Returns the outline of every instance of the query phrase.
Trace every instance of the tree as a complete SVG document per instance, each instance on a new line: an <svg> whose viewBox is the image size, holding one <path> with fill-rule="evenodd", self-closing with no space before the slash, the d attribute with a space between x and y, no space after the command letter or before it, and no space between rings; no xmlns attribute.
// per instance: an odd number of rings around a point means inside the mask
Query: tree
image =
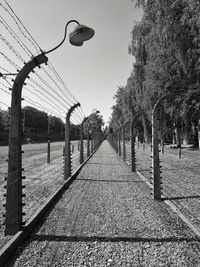
<svg viewBox="0 0 200 267"><path fill-rule="evenodd" d="M198 107L200 94L199 87L199 63L200 65L199 56L200 51L199 46L199 31L200 27L199 16L200 6L198 1L174 0L150 0L146 1L136 1L136 4L142 6L144 10L144 16L140 23L134 26L132 33L132 54L136 57L135 72L135 78L138 84L139 91L136 87L136 93L141 92L141 100L140 102L147 119L149 111L160 96L166 93L170 93L173 97L167 101L168 109L162 110L164 113L163 121L166 125L166 119L169 119L168 113L174 122L177 133L180 131L180 125L188 124L187 120L193 116L193 120L198 121L199 117L199 111ZM141 64L141 60L138 61L139 58L144 58L144 55L146 60L145 64ZM184 91L184 97L179 97L180 91Z"/></svg>
<svg viewBox="0 0 200 267"><path fill-rule="evenodd" d="M61 132L64 132L65 126L62 120L59 118L55 116L49 116L49 127L50 133L54 133L61 134Z"/></svg>

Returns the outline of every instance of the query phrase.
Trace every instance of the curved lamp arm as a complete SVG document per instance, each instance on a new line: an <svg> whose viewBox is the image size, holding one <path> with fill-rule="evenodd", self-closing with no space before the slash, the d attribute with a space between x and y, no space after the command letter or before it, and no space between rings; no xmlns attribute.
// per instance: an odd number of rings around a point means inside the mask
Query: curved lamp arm
<svg viewBox="0 0 200 267"><path fill-rule="evenodd" d="M69 35L69 41L72 45L77 46L82 46L84 41L86 41L90 39L94 36L95 32L93 29L84 25L82 25L76 20L72 20L68 21L65 27L65 32L63 40L57 46L50 50L46 52L44 52L45 55L55 50L61 46L65 40L66 38L67 32L67 28L70 23L74 22L78 24L74 30Z"/></svg>
<svg viewBox="0 0 200 267"><path fill-rule="evenodd" d="M69 20L71 21L68 21L65 27L65 31L63 39L57 46L50 50L46 52L44 52L45 55L55 50L61 46L64 42L66 38L67 32L67 28L70 23L74 22L78 24L79 25L80 25L78 21L74 20Z"/></svg>

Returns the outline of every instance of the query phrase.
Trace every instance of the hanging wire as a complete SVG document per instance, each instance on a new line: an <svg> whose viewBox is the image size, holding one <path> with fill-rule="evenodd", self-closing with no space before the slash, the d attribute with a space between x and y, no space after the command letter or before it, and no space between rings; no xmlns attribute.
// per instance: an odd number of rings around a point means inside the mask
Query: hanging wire
<svg viewBox="0 0 200 267"><path fill-rule="evenodd" d="M78 103L78 101L71 92L61 77L49 61L48 67L49 65L49 67L53 72L57 78L62 84L64 88L73 99L75 102L76 103ZM51 69L50 67L51 65Z"/></svg>
<svg viewBox="0 0 200 267"><path fill-rule="evenodd" d="M51 74L49 74L42 66L42 68L44 72L53 83L59 90L57 92L41 75L37 74L36 73L37 78L43 83L52 91L56 94L56 96L60 98L62 100L58 103L64 102L62 104L63 107L68 108L75 103L72 101L78 102L77 100L72 94L58 73L52 65L51 63L50 65L49 70L53 73L56 78L62 85L62 87L53 79ZM21 33L30 43L31 40L26 35L22 29L23 28L29 35L29 37L31 37L33 42L39 47L40 51L42 51L40 47L35 41L27 30L26 28L10 6L7 2L6 0L5 2L11 11L11 12L6 8L2 5L1 5L4 10L5 11L11 16ZM2 36L2 39L13 53L22 61L26 61L21 56L6 39ZM19 43L23 43L19 41L20 39L16 37L17 35L12 31L10 27L2 17L2 22L5 27L10 33L18 42ZM19 69L19 67L12 59L7 57L4 53L1 53L4 58L12 65L16 68ZM23 50L28 50L23 48L27 46L25 46L26 45L22 46ZM34 54L30 51L29 51L32 56Z"/></svg>
<svg viewBox="0 0 200 267"><path fill-rule="evenodd" d="M78 110L78 108L75 112L76 117L79 118L80 121L82 121L82 117L79 115Z"/></svg>
<svg viewBox="0 0 200 267"><path fill-rule="evenodd" d="M1 101L0 100L0 104L2 104L9 108L10 108L9 105L8 105L5 103ZM1 111L1 107L0 109Z"/></svg>
<svg viewBox="0 0 200 267"><path fill-rule="evenodd" d="M61 92L63 95L64 96L70 101L73 106L74 102L69 98L70 94L69 93L69 97L65 92L66 91L62 89L56 82L48 72L43 68L42 68L47 75L53 82L56 86Z"/></svg>
<svg viewBox="0 0 200 267"><path fill-rule="evenodd" d="M83 115L83 117L87 117L86 116L81 106L80 109Z"/></svg>
<svg viewBox="0 0 200 267"><path fill-rule="evenodd" d="M64 106L65 111L69 109L64 105L62 104L64 103L60 102L60 101L57 97L43 87L34 80L31 78L30 77L30 81L35 85L29 84L31 83L27 83L27 85L28 85L34 89L34 90L38 92L42 95L48 98L48 99L52 99L51 100L54 104L56 103L55 100L57 101L57 106L59 102L59 105L60 103L63 108ZM39 90L35 88L37 87L33 86L36 85L38 88L42 90L42 92Z"/></svg>
<svg viewBox="0 0 200 267"><path fill-rule="evenodd" d="M7 56L2 52L0 50L0 53L4 58L5 59L13 66L17 69L21 68Z"/></svg>
<svg viewBox="0 0 200 267"><path fill-rule="evenodd" d="M3 80L6 81L6 83L11 87L6 87L10 89L12 88L12 84L7 80L9 79L13 79L8 77L2 76L1 78L5 79ZM5 86L5 85L4 84L4 86Z"/></svg>
<svg viewBox="0 0 200 267"><path fill-rule="evenodd" d="M68 109L70 106L70 104L67 104L67 106L65 102L65 104L59 99L57 94L54 94L51 93L52 90L51 89L51 87L48 87L51 91L47 90L36 81L34 79L30 78L30 81L40 89L55 100L66 110L68 110ZM29 84L30 86L34 87L33 85ZM55 93L55 90L53 90L54 93Z"/></svg>
<svg viewBox="0 0 200 267"><path fill-rule="evenodd" d="M25 88L25 92L27 91L40 100L37 102L32 99L25 96L26 102L28 102L38 106L44 110L44 106L40 102L48 106L47 110L52 112L51 107L55 110L56 115L66 114L68 109L78 101L73 95L61 77L55 69L51 63L49 63L46 68L42 67L43 74L39 74L34 72L37 78L30 78L30 81ZM0 6L12 19L19 30L22 36L32 44L37 52L42 50L33 37L24 25L11 7L6 0L4 0L8 8L6 8L2 3ZM0 22L8 32L10 35L28 56L33 56L33 54L30 50L12 28L0 14ZM24 58L7 39L0 33L0 39L19 60L24 63L25 62ZM0 55L12 66L14 66L17 70L21 68L18 65L11 57L0 51ZM82 108L78 108L74 116L76 122L82 121L85 115ZM0 83L4 88L10 89L12 86L10 80L14 81L9 77L3 77L5 82L9 85L9 87L2 83ZM0 67L1 70L5 73L11 73L7 68ZM12 94L1 88L1 92L2 91L10 95ZM29 87L33 88L34 92L33 93ZM45 74L47 77L42 76ZM48 82L46 78L48 78Z"/></svg>
<svg viewBox="0 0 200 267"><path fill-rule="evenodd" d="M18 60L19 58L24 64L25 61L13 47L14 46L10 45L10 44L0 33L0 38L7 46L15 55L17 58L18 56Z"/></svg>
<svg viewBox="0 0 200 267"><path fill-rule="evenodd" d="M43 82L44 85L45 83L45 87L46 86L52 91L65 103L70 107L71 106L70 103L69 103L59 94L58 93L45 79L41 77L42 76L36 73L35 74L39 79L39 80Z"/></svg>
<svg viewBox="0 0 200 267"><path fill-rule="evenodd" d="M25 98L23 95L24 101L27 101L25 102L29 103L33 105L41 110L52 114L56 116L60 117L64 119L66 117L60 113L58 113L53 110L46 107L45 107L39 103L34 101L28 97L26 96Z"/></svg>
<svg viewBox="0 0 200 267"><path fill-rule="evenodd" d="M50 99L48 98L49 101L48 101L44 98L40 98L42 97L32 91L26 87L24 87L26 90L41 100L45 103L53 108L59 112L61 111L59 110L62 110L64 113L64 110L60 108L60 109L58 109L56 103Z"/></svg>
<svg viewBox="0 0 200 267"><path fill-rule="evenodd" d="M10 13L7 8L5 8L1 3L1 5L8 14L12 17L21 33L34 47L38 53L38 48L40 52L41 50L42 52L42 50L33 37L28 31L24 25L14 11L11 7L6 0L4 0L7 5L11 11ZM28 38L26 34L25 35L21 28L19 24L20 23L23 28L29 36ZM11 13L12 11L13 15Z"/></svg>
<svg viewBox="0 0 200 267"><path fill-rule="evenodd" d="M3 83L1 82L0 81L0 85L8 89L9 89L9 87Z"/></svg>
<svg viewBox="0 0 200 267"><path fill-rule="evenodd" d="M0 90L11 96L11 93L2 88L0 88Z"/></svg>
<svg viewBox="0 0 200 267"><path fill-rule="evenodd" d="M0 69L4 71L5 72L9 73L10 72L6 69L0 66Z"/></svg>
<svg viewBox="0 0 200 267"><path fill-rule="evenodd" d="M33 56L33 54L23 42L12 29L3 18L0 14L1 21L0 19L0 22L10 34L15 40L26 54L30 57L31 56Z"/></svg>
<svg viewBox="0 0 200 267"><path fill-rule="evenodd" d="M78 111L82 119L83 120L86 116L83 111L81 107L78 107Z"/></svg>

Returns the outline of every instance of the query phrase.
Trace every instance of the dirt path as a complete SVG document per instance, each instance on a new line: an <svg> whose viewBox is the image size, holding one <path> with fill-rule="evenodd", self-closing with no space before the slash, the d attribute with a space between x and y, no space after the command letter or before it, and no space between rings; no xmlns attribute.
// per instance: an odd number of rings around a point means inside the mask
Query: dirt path
<svg viewBox="0 0 200 267"><path fill-rule="evenodd" d="M200 262L200 242L183 222L163 203L153 201L150 195L150 190L144 182L135 174L131 173L127 166L116 154L109 144L105 141L100 148L84 167L75 181L65 193L53 210L38 229L31 237L29 241L16 252L15 259L9 262L6 266L80 266L171 266L199 266Z"/></svg>

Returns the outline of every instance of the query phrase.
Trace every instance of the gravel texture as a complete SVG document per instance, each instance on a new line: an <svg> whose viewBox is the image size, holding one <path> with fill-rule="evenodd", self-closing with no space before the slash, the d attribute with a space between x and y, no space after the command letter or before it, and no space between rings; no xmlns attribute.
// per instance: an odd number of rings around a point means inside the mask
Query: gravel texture
<svg viewBox="0 0 200 267"><path fill-rule="evenodd" d="M70 188L67 190L51 212L38 228L31 236L29 241L18 249L15 254L13 259L4 266L14 266L99 266L179 266L200 266L200 241L186 225L162 202L153 201L150 194L150 190L144 181L139 177L131 172L127 166L116 154L109 144L105 141L100 148L83 168Z"/></svg>

